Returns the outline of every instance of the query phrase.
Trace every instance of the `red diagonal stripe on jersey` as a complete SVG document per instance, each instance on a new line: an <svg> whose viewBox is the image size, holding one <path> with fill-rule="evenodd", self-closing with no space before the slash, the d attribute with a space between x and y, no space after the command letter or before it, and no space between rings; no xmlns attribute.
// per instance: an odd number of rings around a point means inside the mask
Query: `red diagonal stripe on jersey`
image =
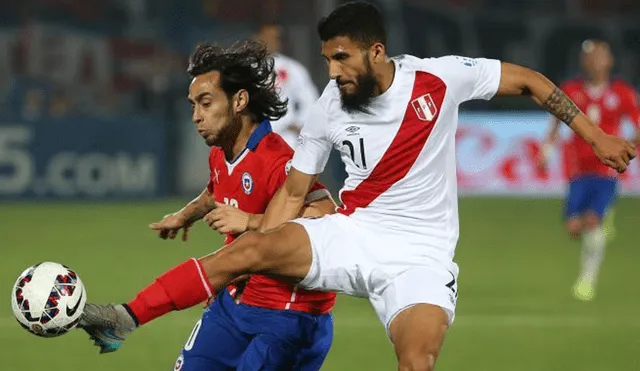
<svg viewBox="0 0 640 371"><path fill-rule="evenodd" d="M337 211L343 214L350 215L358 208L366 207L394 184L406 176L420 154L439 116L446 91L446 86L440 78L429 73L418 71L416 74L411 98L408 103L403 120L393 141L369 176L364 180L353 190L341 192L341 199L343 206ZM430 93L431 98L435 104L437 112L431 121L421 121L412 103L416 99Z"/></svg>

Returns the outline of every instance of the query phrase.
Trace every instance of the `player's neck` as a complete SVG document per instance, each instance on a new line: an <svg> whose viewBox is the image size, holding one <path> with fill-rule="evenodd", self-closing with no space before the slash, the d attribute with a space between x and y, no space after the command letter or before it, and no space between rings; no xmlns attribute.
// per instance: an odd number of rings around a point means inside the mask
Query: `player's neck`
<svg viewBox="0 0 640 371"><path fill-rule="evenodd" d="M594 76L590 78L587 79L585 83L586 86L592 88L601 88L609 84L610 78L607 74L602 76Z"/></svg>
<svg viewBox="0 0 640 371"><path fill-rule="evenodd" d="M392 60L388 59L386 63L381 67L379 72L377 72L375 76L378 83L377 86L378 91L377 94L380 95L384 93L389 89L393 82L395 74L395 65Z"/></svg>
<svg viewBox="0 0 640 371"><path fill-rule="evenodd" d="M223 145L222 148L228 161L233 161L243 152L247 145L249 139L258 125L258 123L248 117L241 117L241 123L240 130L234 141L230 141L227 145Z"/></svg>

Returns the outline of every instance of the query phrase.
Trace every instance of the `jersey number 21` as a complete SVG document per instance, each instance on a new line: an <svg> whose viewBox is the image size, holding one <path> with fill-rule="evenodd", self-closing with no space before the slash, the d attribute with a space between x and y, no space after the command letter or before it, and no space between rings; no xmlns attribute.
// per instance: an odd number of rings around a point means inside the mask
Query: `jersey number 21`
<svg viewBox="0 0 640 371"><path fill-rule="evenodd" d="M345 140L341 143L348 148L350 156L356 167L367 170L367 166L365 153L364 138L359 138L359 141L355 143L349 140Z"/></svg>

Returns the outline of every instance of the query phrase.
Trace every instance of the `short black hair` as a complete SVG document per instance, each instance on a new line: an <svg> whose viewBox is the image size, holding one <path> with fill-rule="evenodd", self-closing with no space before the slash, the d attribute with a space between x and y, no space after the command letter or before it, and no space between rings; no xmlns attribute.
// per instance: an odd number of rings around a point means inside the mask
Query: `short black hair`
<svg viewBox="0 0 640 371"><path fill-rule="evenodd" d="M284 116L287 111L287 100L280 97L275 88L276 77L274 71L274 60L269 55L263 43L251 40L244 40L235 43L228 48L221 48L208 43L198 45L189 60L189 65L187 71L192 78L213 71L220 71L221 89L230 97L242 89L246 90L249 95L249 102L247 108L258 122L266 119L276 120Z"/></svg>
<svg viewBox="0 0 640 371"><path fill-rule="evenodd" d="M362 1L354 1L342 5L333 10L329 15L321 19L318 24L317 29L319 36L322 41L326 41L341 36L347 37L367 48L377 42L386 45L387 35L382 14L376 6L370 3Z"/></svg>

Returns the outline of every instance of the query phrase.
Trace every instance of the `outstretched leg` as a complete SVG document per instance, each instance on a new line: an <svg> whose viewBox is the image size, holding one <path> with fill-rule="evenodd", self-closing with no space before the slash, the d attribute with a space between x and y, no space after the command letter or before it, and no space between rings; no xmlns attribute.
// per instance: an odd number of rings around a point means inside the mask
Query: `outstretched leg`
<svg viewBox="0 0 640 371"><path fill-rule="evenodd" d="M199 259L211 285L217 291L225 287L232 281L241 276L249 274L265 274L282 277L296 282L302 280L309 270L312 260L312 254L308 234L300 224L294 223L287 223L281 226L264 233L254 232L247 232L232 243L211 254Z"/></svg>
<svg viewBox="0 0 640 371"><path fill-rule="evenodd" d="M117 350L122 340L137 327L172 311L186 309L203 302L224 288L232 281L245 275L256 274L266 274L299 281L305 277L311 265L312 255L309 237L303 226L296 223L288 223L264 233L248 232L230 244L211 254L199 259L191 259L177 266L160 276L151 284L139 292L135 299L123 305L107 306L87 304L84 315L79 326L89 333L103 353Z"/></svg>

